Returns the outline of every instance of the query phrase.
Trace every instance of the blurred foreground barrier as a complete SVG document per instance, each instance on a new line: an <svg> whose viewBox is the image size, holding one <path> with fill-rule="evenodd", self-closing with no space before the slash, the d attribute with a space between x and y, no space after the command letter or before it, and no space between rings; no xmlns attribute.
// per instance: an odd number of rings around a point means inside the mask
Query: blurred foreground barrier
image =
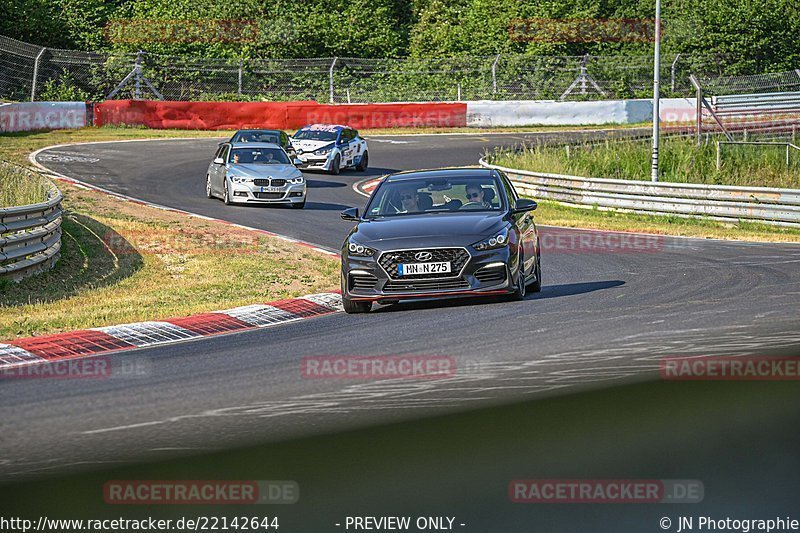
<svg viewBox="0 0 800 533"><path fill-rule="evenodd" d="M483 158L479 161L481 166L502 170L508 175L519 192L533 197L556 201L577 207L595 207L605 210L617 210L647 214L674 215L690 217L701 217L731 222L743 220L786 226L800 226L800 189L788 189L676 183L590 178L518 170L492 165Z"/></svg>

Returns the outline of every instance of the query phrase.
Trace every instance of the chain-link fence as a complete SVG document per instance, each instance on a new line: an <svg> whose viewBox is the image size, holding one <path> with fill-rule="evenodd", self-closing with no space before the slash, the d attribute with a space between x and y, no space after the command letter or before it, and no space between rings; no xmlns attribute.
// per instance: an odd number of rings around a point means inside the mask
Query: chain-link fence
<svg viewBox="0 0 800 533"><path fill-rule="evenodd" d="M503 54L483 57L376 59L352 58L270 59L219 59L176 57L147 53L115 55L44 48L0 36L0 98L7 100L97 100L109 98L155 98L171 100L316 100L322 102L371 102L547 99L574 100L648 97L652 96L652 56L578 56L560 57ZM679 55L662 56L663 96L693 96L693 89L688 79L690 73L711 80L725 74L724 62L715 57Z"/></svg>

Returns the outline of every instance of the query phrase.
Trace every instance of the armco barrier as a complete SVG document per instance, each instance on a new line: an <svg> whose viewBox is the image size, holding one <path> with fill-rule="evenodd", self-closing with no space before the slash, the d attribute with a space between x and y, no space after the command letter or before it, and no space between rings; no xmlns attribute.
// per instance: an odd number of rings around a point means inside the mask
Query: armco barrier
<svg viewBox="0 0 800 533"><path fill-rule="evenodd" d="M24 131L62 129L80 128L87 125L87 104L83 102L29 102L25 103L18 103L0 104L0 133Z"/></svg>
<svg viewBox="0 0 800 533"><path fill-rule="evenodd" d="M41 203L16 207L0 208L0 278L17 280L51 268L59 258L61 246L62 194L52 183L47 201Z"/></svg>
<svg viewBox="0 0 800 533"><path fill-rule="evenodd" d="M466 104L458 103L352 104L336 105L319 104L315 102L191 102L173 101L117 100L97 103L94 108L94 122L95 126L112 125L141 125L152 128L225 130L255 127L285 129L294 129L310 123L343 123L358 128L414 127L425 126L454 127L466 125Z"/></svg>
<svg viewBox="0 0 800 533"><path fill-rule="evenodd" d="M492 165L482 158L479 163L484 167L496 168L505 172L520 192L534 197L557 201L569 205L584 207L596 206L601 209L612 209L639 213L711 218L716 220L733 221L745 220L785 226L800 226L800 189L786 189L674 183L591 178L526 171Z"/></svg>

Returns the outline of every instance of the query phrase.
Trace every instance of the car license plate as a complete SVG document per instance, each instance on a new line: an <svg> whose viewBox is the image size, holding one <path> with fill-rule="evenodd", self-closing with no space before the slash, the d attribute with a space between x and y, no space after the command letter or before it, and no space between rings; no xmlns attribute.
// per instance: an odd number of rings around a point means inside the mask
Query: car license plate
<svg viewBox="0 0 800 533"><path fill-rule="evenodd" d="M451 273L451 262L430 262L428 263L420 263L398 264L398 274L402 276L405 275L426 274L439 273Z"/></svg>
<svg viewBox="0 0 800 533"><path fill-rule="evenodd" d="M260 190L261 188L260 192L281 192L281 188L268 186L269 187L261 187Z"/></svg>

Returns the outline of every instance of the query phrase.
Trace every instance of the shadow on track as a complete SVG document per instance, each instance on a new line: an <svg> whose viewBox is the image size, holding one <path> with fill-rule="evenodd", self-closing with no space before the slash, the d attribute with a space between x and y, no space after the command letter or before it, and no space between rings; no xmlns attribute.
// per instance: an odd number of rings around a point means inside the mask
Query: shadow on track
<svg viewBox="0 0 800 533"><path fill-rule="evenodd" d="M349 186L345 183L332 181L312 179L307 179L307 186L310 188L339 188Z"/></svg>
<svg viewBox="0 0 800 533"><path fill-rule="evenodd" d="M505 302L502 296L485 296L481 297L456 298L435 300L413 301L404 302L375 308L373 312L394 312L421 309L448 308L475 305L482 305ZM626 283L621 280L607 280L601 281L553 285L545 285L540 293L528 294L525 299L530 301L582 294L618 287Z"/></svg>
<svg viewBox="0 0 800 533"><path fill-rule="evenodd" d="M621 286L626 283L621 280L608 280L601 281L552 285L543 285L541 293L535 294L529 294L525 299L546 299L587 293Z"/></svg>

